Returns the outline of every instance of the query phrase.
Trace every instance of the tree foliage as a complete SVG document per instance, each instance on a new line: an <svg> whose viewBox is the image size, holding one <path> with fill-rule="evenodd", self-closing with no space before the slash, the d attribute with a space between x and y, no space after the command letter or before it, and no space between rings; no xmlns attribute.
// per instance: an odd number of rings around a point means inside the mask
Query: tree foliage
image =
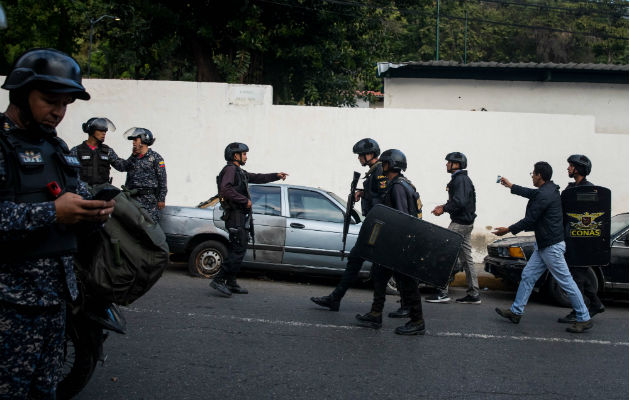
<svg viewBox="0 0 630 400"><path fill-rule="evenodd" d="M17 56L31 47L54 47L72 54L86 70L90 51L89 39L90 25L102 15L119 16L120 22L106 17L95 24L91 54L91 77L107 78L158 79L268 84L274 86L274 102L278 104L354 105L357 90L377 90L382 86L374 68L378 61L426 61L436 59L436 32L437 0L167 0L156 2L145 0L3 0L10 27L0 33L0 73L6 74ZM628 63L628 3L624 0L441 0L439 20L439 59L466 62L480 61L523 62Z"/></svg>

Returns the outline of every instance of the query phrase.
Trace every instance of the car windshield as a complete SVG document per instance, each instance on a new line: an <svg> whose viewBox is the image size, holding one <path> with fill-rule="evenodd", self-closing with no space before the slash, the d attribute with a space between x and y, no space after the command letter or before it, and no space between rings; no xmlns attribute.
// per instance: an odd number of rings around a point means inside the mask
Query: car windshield
<svg viewBox="0 0 630 400"><path fill-rule="evenodd" d="M628 213L623 213L625 214L620 214L616 215L611 218L611 240L624 230L628 229L629 223Z"/></svg>
<svg viewBox="0 0 630 400"><path fill-rule="evenodd" d="M338 202L341 204L343 209L345 210L345 208L347 201L340 198L339 196L332 192L327 192L329 191L325 192L332 197ZM361 221L361 213L356 210L356 207L355 210L358 213L356 214L359 218L359 221Z"/></svg>

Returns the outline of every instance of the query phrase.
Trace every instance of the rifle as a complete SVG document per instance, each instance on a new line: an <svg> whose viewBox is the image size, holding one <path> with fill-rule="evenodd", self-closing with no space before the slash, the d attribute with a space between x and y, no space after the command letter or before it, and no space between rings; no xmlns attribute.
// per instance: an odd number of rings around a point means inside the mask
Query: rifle
<svg viewBox="0 0 630 400"><path fill-rule="evenodd" d="M252 243L253 259L255 262L256 258L255 239L254 224L253 215L253 211L254 210L250 209L249 216L249 225L248 230L251 237Z"/></svg>
<svg viewBox="0 0 630 400"><path fill-rule="evenodd" d="M341 259L343 262L345 254L346 241L350 223L351 217L351 212L353 209L355 202L355 195L356 189L360 176L359 172L354 171L351 186L350 193L349 193L346 207L346 211L344 217L344 221L342 239L343 244L341 252Z"/></svg>

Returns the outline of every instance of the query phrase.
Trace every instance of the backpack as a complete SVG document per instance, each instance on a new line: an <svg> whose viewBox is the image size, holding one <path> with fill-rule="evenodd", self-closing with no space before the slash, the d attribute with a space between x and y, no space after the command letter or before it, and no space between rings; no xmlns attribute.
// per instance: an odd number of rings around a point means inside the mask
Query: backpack
<svg viewBox="0 0 630 400"><path fill-rule="evenodd" d="M398 180L403 186L407 192L408 196L410 199L410 207L414 207L414 210L410 210L412 215L418 217L416 218L422 219L422 207L423 205L418 192L416 188L411 181L407 178L403 176L399 176Z"/></svg>
<svg viewBox="0 0 630 400"><path fill-rule="evenodd" d="M75 264L80 280L91 295L108 302L124 305L129 305L148 291L158 280L167 266L169 258L169 250L165 235L160 226L152 221L150 216L130 195L128 191L123 191L115 197L116 204L110 219L105 223L103 228L80 240L79 249ZM108 184L95 185L92 192L97 193L102 187L112 187Z"/></svg>

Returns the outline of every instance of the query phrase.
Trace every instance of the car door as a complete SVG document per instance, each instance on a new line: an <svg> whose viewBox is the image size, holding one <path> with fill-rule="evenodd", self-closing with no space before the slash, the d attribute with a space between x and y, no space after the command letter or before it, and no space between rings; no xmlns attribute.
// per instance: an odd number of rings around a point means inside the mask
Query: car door
<svg viewBox="0 0 630 400"><path fill-rule="evenodd" d="M253 260L252 244L250 241L246 254L244 258L244 262L250 262L280 264L282 260L282 255L285 238L285 222L286 218L282 216L281 207L282 203L281 198L281 187L272 185L249 185L252 203L252 208L254 215L254 227L256 243L256 261ZM221 229L225 230L225 224L220 218L224 212L218 205L215 209L215 225Z"/></svg>
<svg viewBox="0 0 630 400"><path fill-rule="evenodd" d="M285 251L282 263L287 264L318 268L339 269L345 268L345 261L341 262L340 255L342 244L342 238L344 214L341 208L327 196L320 192L303 188L288 188L287 197L289 216L286 221L286 230ZM349 230L346 252L355 244L359 229L357 224L352 224Z"/></svg>
<svg viewBox="0 0 630 400"><path fill-rule="evenodd" d="M628 256L629 250L629 240L628 231L626 231L614 240L613 241L611 247L611 254L610 265L604 269L605 277L606 281L610 282L615 289L628 289L629 273L629 260Z"/></svg>

